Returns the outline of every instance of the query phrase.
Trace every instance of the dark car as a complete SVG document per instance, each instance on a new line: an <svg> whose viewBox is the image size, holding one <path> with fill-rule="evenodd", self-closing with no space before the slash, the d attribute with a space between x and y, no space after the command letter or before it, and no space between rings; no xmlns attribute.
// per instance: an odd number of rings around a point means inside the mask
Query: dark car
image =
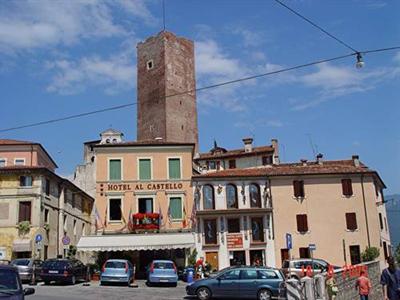
<svg viewBox="0 0 400 300"><path fill-rule="evenodd" d="M45 284L49 284L52 280L59 283L68 283L73 285L79 280L86 281L88 273L87 268L81 261L73 259L49 259L44 262L42 266L41 278Z"/></svg>
<svg viewBox="0 0 400 300"><path fill-rule="evenodd" d="M23 289L19 276L18 271L15 267L12 266L0 265L0 299L9 300L20 300L25 299L25 295L30 295L35 293L35 290L33 288L29 288Z"/></svg>
<svg viewBox="0 0 400 300"><path fill-rule="evenodd" d="M20 278L23 281L31 281L32 279L33 270L35 270L35 279L36 281L40 280L41 267L43 263L43 261L34 259L32 258L19 258L21 259L16 259L12 261L11 260L11 265L15 266L18 270Z"/></svg>
<svg viewBox="0 0 400 300"><path fill-rule="evenodd" d="M224 269L217 273L213 274L208 278L195 281L191 284L187 285L186 289L187 295L195 295L201 300L206 300L212 297L239 298L245 298L265 300L270 299L285 299L286 289L283 275L279 269L264 267L237 266Z"/></svg>

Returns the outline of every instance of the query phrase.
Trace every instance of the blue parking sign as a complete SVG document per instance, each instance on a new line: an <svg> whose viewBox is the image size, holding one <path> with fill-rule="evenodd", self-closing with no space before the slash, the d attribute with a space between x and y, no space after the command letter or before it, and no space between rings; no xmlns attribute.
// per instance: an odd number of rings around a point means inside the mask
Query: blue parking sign
<svg viewBox="0 0 400 300"><path fill-rule="evenodd" d="M35 237L35 242L37 243L41 242L43 238L41 234L37 234Z"/></svg>
<svg viewBox="0 0 400 300"><path fill-rule="evenodd" d="M290 233L286 233L286 248L288 249L292 249L292 235Z"/></svg>

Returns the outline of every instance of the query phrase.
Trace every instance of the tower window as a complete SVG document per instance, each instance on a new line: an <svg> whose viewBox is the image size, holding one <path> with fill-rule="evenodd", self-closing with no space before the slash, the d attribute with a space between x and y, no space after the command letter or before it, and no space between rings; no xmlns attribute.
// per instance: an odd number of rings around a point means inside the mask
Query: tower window
<svg viewBox="0 0 400 300"><path fill-rule="evenodd" d="M185 129L184 128L183 124L181 127L181 130Z"/></svg>
<svg viewBox="0 0 400 300"><path fill-rule="evenodd" d="M153 60L149 60L149 62L148 60L146 64L147 66L147 70L149 70L153 69L154 65Z"/></svg>

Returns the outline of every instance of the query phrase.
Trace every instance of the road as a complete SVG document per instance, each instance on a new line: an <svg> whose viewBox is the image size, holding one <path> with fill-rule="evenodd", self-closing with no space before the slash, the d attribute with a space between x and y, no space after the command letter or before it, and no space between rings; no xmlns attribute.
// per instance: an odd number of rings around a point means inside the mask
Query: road
<svg viewBox="0 0 400 300"><path fill-rule="evenodd" d="M137 281L138 287L112 286L99 286L99 282L91 282L90 286L85 286L82 284L78 284L74 286L66 285L57 285L53 284L46 286L41 283L35 286L24 285L24 288L29 287L33 287L35 290L35 294L26 297L26 300L48 300L52 299L63 300L75 300L79 299L86 300L97 300L110 299L115 300L124 299L143 299L147 300L170 299L194 299L196 298L186 297L185 287L187 283L179 282L177 287L150 287L146 286L144 281Z"/></svg>

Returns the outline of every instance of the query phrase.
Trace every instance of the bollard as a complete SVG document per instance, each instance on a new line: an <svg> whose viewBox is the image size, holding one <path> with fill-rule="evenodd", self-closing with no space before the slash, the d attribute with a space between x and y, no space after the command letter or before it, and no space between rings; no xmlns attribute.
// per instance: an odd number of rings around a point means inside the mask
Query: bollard
<svg viewBox="0 0 400 300"><path fill-rule="evenodd" d="M137 288L138 286L139 285L135 282L136 270L136 266L137 265L133 264L133 281L131 285L129 286Z"/></svg>
<svg viewBox="0 0 400 300"><path fill-rule="evenodd" d="M313 279L307 276L305 276L300 280L303 287L303 293L305 297L305 299L310 300L315 300L314 292L313 287Z"/></svg>
<svg viewBox="0 0 400 300"><path fill-rule="evenodd" d="M33 262L32 271L31 280L29 284L30 285L37 285L36 278L36 267L35 262Z"/></svg>
<svg viewBox="0 0 400 300"><path fill-rule="evenodd" d="M314 284L316 292L315 294L317 300L325 300L327 299L326 294L325 278L323 275L319 274L314 277Z"/></svg>
<svg viewBox="0 0 400 300"><path fill-rule="evenodd" d="M286 286L287 300L302 300L302 289L300 281L296 279L293 278L291 279L286 280Z"/></svg>

